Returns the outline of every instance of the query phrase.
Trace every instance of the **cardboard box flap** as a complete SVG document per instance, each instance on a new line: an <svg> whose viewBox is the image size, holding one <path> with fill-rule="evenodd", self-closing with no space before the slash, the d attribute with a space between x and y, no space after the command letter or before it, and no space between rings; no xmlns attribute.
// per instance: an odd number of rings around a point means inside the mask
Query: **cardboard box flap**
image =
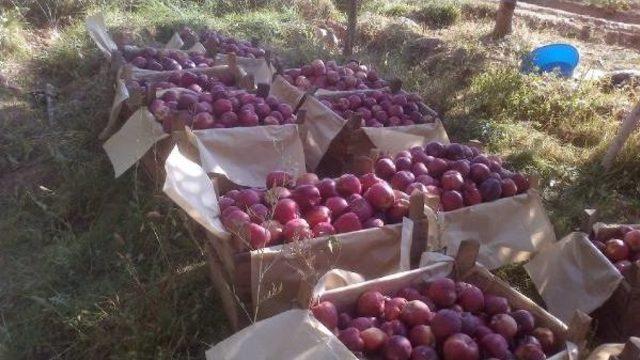
<svg viewBox="0 0 640 360"><path fill-rule="evenodd" d="M375 128L373 127L363 127L362 129L377 149L392 154L396 154L401 151L406 150L415 146L423 146L432 141L439 141L445 143L449 143L449 139L447 134L439 119L435 119L435 123L404 126Z"/></svg>
<svg viewBox="0 0 640 360"><path fill-rule="evenodd" d="M289 359L304 360L357 360L356 356L351 353L328 329L312 316L308 310L291 310L265 320L260 321L244 329L206 351L206 360L237 360L241 359L262 360Z"/></svg>
<svg viewBox="0 0 640 360"><path fill-rule="evenodd" d="M207 230L220 237L225 238L229 235L225 230L219 219L220 213L215 190L213 184L207 175L199 165L190 160L180 153L178 146L175 146L171 152L165 163L166 177L163 187L163 192L177 204L192 218L207 229Z"/></svg>
<svg viewBox="0 0 640 360"><path fill-rule="evenodd" d="M161 124L156 121L154 116L145 107L137 110L125 123L122 128L106 141L103 146L112 164L116 179L132 166L148 151L153 147L156 142L169 136L164 131Z"/></svg>
<svg viewBox="0 0 640 360"><path fill-rule="evenodd" d="M319 164L321 159L327 151L331 142L343 128L346 123L346 121L332 111L314 97L308 96L300 108L306 110L306 119L304 124L307 135L303 141L304 143L306 162L310 170L315 170Z"/></svg>
<svg viewBox="0 0 640 360"><path fill-rule="evenodd" d="M472 238L477 239L481 245L478 261L489 269L493 269L510 263L528 260L536 252L556 241L555 233L542 204L539 194L534 190L529 190L527 193L446 212L439 212L437 221L439 244L444 244L447 248L446 254L456 255L461 240Z"/></svg>
<svg viewBox="0 0 640 360"><path fill-rule="evenodd" d="M110 59L112 55L112 52L117 51L117 45L113 40L108 33L103 14L101 13L97 13L87 17L85 23L89 35L93 40L106 57Z"/></svg>
<svg viewBox="0 0 640 360"><path fill-rule="evenodd" d="M165 45L166 50L167 49L173 49L177 50L181 49L184 45L184 42L179 34L179 33L176 32Z"/></svg>

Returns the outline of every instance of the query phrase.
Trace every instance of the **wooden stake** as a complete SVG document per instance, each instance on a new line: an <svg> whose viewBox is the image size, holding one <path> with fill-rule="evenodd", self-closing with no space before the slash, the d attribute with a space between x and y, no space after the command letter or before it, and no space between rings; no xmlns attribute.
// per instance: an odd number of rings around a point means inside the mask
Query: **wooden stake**
<svg viewBox="0 0 640 360"><path fill-rule="evenodd" d="M54 110L54 104L55 106L54 100L56 95L56 91L53 85L47 83L45 87L46 105L49 125L55 125Z"/></svg>
<svg viewBox="0 0 640 360"><path fill-rule="evenodd" d="M357 20L358 0L349 0L349 6L347 15L348 19L348 24L347 35L344 43L344 47L343 56L351 56L353 52L353 48L355 40L356 32Z"/></svg>
<svg viewBox="0 0 640 360"><path fill-rule="evenodd" d="M626 141L633 131L638 127L640 120L640 101L639 101L629 115L625 119L620 127L616 136L612 142L607 152L602 161L602 165L606 171L610 169L617 155L623 147Z"/></svg>
<svg viewBox="0 0 640 360"><path fill-rule="evenodd" d="M508 34L512 33L512 25L513 15L517 2L516 0L501 0L500 3L496 18L496 22L493 33L495 38L501 38Z"/></svg>
<svg viewBox="0 0 640 360"><path fill-rule="evenodd" d="M618 356L618 360L635 360L640 358L640 338L636 337L631 337L627 342L624 347L622 352Z"/></svg>

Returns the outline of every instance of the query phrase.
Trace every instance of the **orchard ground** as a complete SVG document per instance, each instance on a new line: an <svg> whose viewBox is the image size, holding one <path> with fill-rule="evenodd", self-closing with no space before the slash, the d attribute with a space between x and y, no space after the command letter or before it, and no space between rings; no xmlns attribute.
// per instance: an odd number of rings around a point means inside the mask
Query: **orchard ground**
<svg viewBox="0 0 640 360"><path fill-rule="evenodd" d="M210 283L202 243L193 239L178 208L145 182L143 170L136 167L117 180L97 138L106 121L113 92L105 61L83 28L84 15L102 10L115 37L124 36L138 44L163 43L181 25L216 28L240 38L256 38L274 48L288 66L318 58L343 60L339 49L325 48L313 31L328 19L345 22L340 1L280 0L244 1L82 0L4 1L0 18L0 209L0 273L0 358L201 358L206 348L231 334L218 300ZM363 2L355 57L373 65L385 76L403 78L406 89L416 91L442 115L451 138L456 141L481 140L489 152L503 155L513 168L540 174L543 198L559 237L576 228L583 208L600 208L602 219L611 222L638 222L640 215L640 134L634 133L608 174L598 164L620 121L638 98L637 87L613 87L606 81L564 80L551 76L523 75L518 72L520 57L538 43L564 41L576 44L583 54L581 70L640 67L640 52L606 44L597 37L561 37L555 29L533 28L516 18L515 33L499 42L490 37L495 6L464 1L373 1ZM522 267L512 266L497 272L514 286L539 301ZM47 82L58 89L53 118L49 119L40 93Z"/></svg>

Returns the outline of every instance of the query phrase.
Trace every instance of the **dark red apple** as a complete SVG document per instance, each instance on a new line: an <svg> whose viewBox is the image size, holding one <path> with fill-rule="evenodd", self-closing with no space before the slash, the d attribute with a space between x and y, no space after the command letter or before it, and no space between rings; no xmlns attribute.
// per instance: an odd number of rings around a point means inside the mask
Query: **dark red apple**
<svg viewBox="0 0 640 360"><path fill-rule="evenodd" d="M411 343L414 347L422 345L435 346L436 339L430 327L421 323L420 325L413 326L409 332L409 339Z"/></svg>
<svg viewBox="0 0 640 360"><path fill-rule="evenodd" d="M350 327L343 330L339 331L338 335L338 339L350 350L355 352L364 350L364 342L361 337L359 332L356 328Z"/></svg>
<svg viewBox="0 0 640 360"><path fill-rule="evenodd" d="M428 322L432 316L429 306L423 302L419 300L411 300L404 306L399 318L406 324L411 327L412 326L429 323Z"/></svg>
<svg viewBox="0 0 640 360"><path fill-rule="evenodd" d="M555 337L553 333L549 328L539 327L533 330L532 335L538 340L541 345L544 352L547 353L552 353L555 349Z"/></svg>
<svg viewBox="0 0 640 360"><path fill-rule="evenodd" d="M361 316L373 316L377 317L382 315L384 310L385 300L384 296L380 292L376 291L367 291L360 295L358 299L357 306L357 313Z"/></svg>
<svg viewBox="0 0 640 360"><path fill-rule="evenodd" d="M629 253L629 248L625 242L619 239L611 239L606 242L606 246L605 253L608 258L613 262L615 262L628 259Z"/></svg>
<svg viewBox="0 0 640 360"><path fill-rule="evenodd" d="M380 329L372 327L361 332L360 335L364 343L364 351L371 353L376 352L381 349L384 345L388 338L388 335Z"/></svg>
<svg viewBox="0 0 640 360"><path fill-rule="evenodd" d="M499 359L508 359L511 354L509 348L509 344L503 336L493 333L495 334L489 334L483 337L480 341L480 346L485 357L491 357Z"/></svg>
<svg viewBox="0 0 640 360"><path fill-rule="evenodd" d="M273 218L282 224L285 224L291 220L298 218L299 214L299 208L297 204L294 200L290 199L280 199L276 204L273 210Z"/></svg>
<svg viewBox="0 0 640 360"><path fill-rule="evenodd" d="M338 324L338 314L334 304L328 301L322 301L311 308L314 317L320 321L324 325L329 329L332 330L336 328Z"/></svg>
<svg viewBox="0 0 640 360"><path fill-rule="evenodd" d="M357 231L362 229L362 225L359 219L358 215L352 212L347 212L342 215L336 219L332 225L333 225L337 233L345 233L350 232Z"/></svg>
<svg viewBox="0 0 640 360"><path fill-rule="evenodd" d="M431 320L431 324L430 325L433 332L437 339L443 340L452 335L461 331L461 321L460 314L455 311L447 309L442 309L437 312Z"/></svg>
<svg viewBox="0 0 640 360"><path fill-rule="evenodd" d="M514 311L510 314L512 318L516 321L518 329L518 334L522 335L523 334L529 334L535 327L535 319L529 311L523 309Z"/></svg>
<svg viewBox="0 0 640 360"><path fill-rule="evenodd" d="M517 323L510 315L506 314L497 314L492 317L489 325L492 330L502 336L506 339L510 339L514 338L517 333L518 329Z"/></svg>
<svg viewBox="0 0 640 360"><path fill-rule="evenodd" d="M634 230L636 229L629 231L625 234L624 235L624 240L626 244L627 244L631 251L640 251L640 230Z"/></svg>
<svg viewBox="0 0 640 360"><path fill-rule="evenodd" d="M418 346L413 348L411 355L410 360L439 360L438 354L437 353L435 349L428 346Z"/></svg>
<svg viewBox="0 0 640 360"><path fill-rule="evenodd" d="M411 357L412 348L411 344L409 340L403 336L398 335L394 335L389 338L384 345L383 352L386 360L407 360Z"/></svg>
<svg viewBox="0 0 640 360"><path fill-rule="evenodd" d="M443 350L444 360L476 360L480 359L479 349L477 343L472 338L465 334L457 333L446 339L443 346Z"/></svg>
<svg viewBox="0 0 640 360"><path fill-rule="evenodd" d="M444 190L460 190L464 183L464 179L461 173L455 170L447 170L442 176L440 180L441 186Z"/></svg>
<svg viewBox="0 0 640 360"><path fill-rule="evenodd" d="M427 291L427 295L434 303L440 307L447 307L453 305L456 301L457 297L456 292L456 285L454 281L448 278L440 278L433 281L429 286Z"/></svg>
<svg viewBox="0 0 640 360"><path fill-rule="evenodd" d="M484 295L480 289L474 285L462 282L458 282L456 285L456 290L458 298L458 304L460 304L464 310L473 313L477 313L481 312L484 308Z"/></svg>
<svg viewBox="0 0 640 360"><path fill-rule="evenodd" d="M340 195L346 197L352 194L361 194L362 188L359 178L352 174L346 174L339 177L336 181L336 189Z"/></svg>
<svg viewBox="0 0 640 360"><path fill-rule="evenodd" d="M383 316L385 320L394 320L399 318L401 313L403 309L407 303L407 299L400 297L396 297L389 299L385 300L384 312Z"/></svg>

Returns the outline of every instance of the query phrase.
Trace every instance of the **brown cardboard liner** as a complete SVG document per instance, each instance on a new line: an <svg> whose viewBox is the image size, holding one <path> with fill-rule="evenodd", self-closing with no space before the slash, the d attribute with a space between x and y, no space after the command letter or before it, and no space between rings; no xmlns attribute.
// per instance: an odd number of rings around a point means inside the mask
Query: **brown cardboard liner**
<svg viewBox="0 0 640 360"><path fill-rule="evenodd" d="M429 221L426 251L439 251L454 257L458 252L461 241L471 238L476 239L480 244L478 259L479 263L490 269L494 269L504 265L527 260L540 250L556 241L555 233L536 190L531 189L525 193L510 197L466 207L452 211L445 212L432 210L435 206L425 208ZM424 266L426 262L422 261L420 265Z"/></svg>
<svg viewBox="0 0 640 360"><path fill-rule="evenodd" d="M631 336L640 336L640 265L636 262L623 276L615 267L593 244L586 233L574 232L543 250L524 266L551 312L563 319L567 318L573 310L577 309L592 314L597 323L596 336L598 342L617 342L624 341ZM591 229L596 236L599 232L615 230L621 224L611 224L595 223ZM632 225L631 226L640 229L640 225Z"/></svg>
<svg viewBox="0 0 640 360"><path fill-rule="evenodd" d="M620 283L605 303L593 312L593 316L599 323L596 334L599 341L606 342L619 342L624 341L631 336L636 337L640 337L640 262L635 262L625 273ZM596 223L593 227L594 234L624 225L640 229L640 224L612 224Z"/></svg>

